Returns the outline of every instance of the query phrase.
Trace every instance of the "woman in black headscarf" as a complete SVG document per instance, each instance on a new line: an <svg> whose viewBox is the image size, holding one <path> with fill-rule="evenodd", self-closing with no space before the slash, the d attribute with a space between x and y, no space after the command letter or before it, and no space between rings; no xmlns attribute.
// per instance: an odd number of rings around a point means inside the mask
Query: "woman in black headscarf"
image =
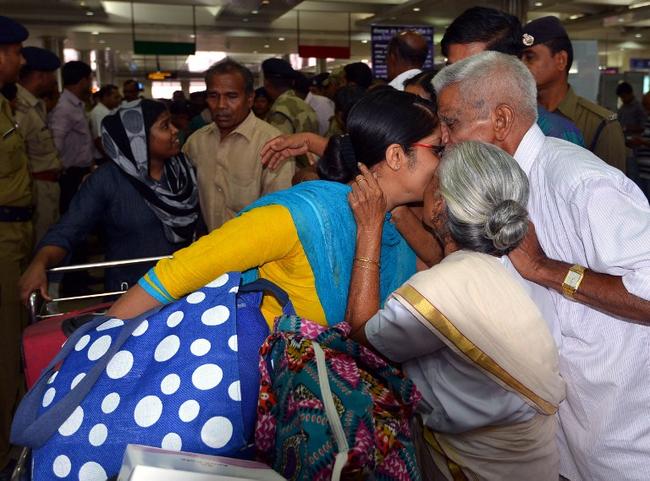
<svg viewBox="0 0 650 481"><path fill-rule="evenodd" d="M102 139L105 151L112 161L103 165L86 179L73 199L68 211L48 232L41 241L35 257L20 281L21 296L25 301L33 290L38 290L48 300L46 270L62 262L75 246L83 241L96 225L101 226L106 247L106 260L115 260L168 255L192 242L199 211L196 178L190 165L181 152L176 129L164 104L149 100L139 100L121 105L118 111L104 119L102 126ZM105 286L108 291L116 291L132 285L149 269L148 264L112 268L106 271Z"/></svg>

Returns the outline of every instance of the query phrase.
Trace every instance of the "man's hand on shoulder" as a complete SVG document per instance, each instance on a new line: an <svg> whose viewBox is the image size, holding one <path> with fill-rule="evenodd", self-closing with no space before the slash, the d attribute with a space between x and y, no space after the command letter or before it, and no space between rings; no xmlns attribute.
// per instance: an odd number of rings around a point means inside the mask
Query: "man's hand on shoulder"
<svg viewBox="0 0 650 481"><path fill-rule="evenodd" d="M518 247L509 253L509 257L518 272L526 279L536 282L547 263L549 259L542 249L536 234L535 228L533 223L529 222L528 230L526 235Z"/></svg>

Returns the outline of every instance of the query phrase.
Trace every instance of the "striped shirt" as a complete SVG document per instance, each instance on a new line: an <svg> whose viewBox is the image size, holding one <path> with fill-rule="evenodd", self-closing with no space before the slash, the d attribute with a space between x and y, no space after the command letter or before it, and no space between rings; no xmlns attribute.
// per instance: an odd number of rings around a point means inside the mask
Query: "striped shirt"
<svg viewBox="0 0 650 481"><path fill-rule="evenodd" d="M62 163L64 168L75 167L90 167L93 163L93 153L94 145L90 130L88 119L86 115L83 102L67 89L64 89L56 106L50 114L48 122Z"/></svg>
<svg viewBox="0 0 650 481"><path fill-rule="evenodd" d="M560 406L559 414L561 423L559 439L562 475L572 481L650 480L650 380L647 373L650 362L650 329L624 321L563 297L552 290L561 333L560 354L560 370L567 384L567 399ZM632 181L585 149L561 140L548 137L535 125L528 130L514 156L530 180L529 212L542 247L548 257L570 263L578 263L595 271L621 277L628 292L644 299L650 299L650 207L646 198Z"/></svg>

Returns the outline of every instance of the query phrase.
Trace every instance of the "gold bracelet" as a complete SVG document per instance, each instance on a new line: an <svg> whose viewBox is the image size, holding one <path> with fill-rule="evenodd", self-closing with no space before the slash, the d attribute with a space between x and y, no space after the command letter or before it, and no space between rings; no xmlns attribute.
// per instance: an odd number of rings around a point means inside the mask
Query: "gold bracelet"
<svg viewBox="0 0 650 481"><path fill-rule="evenodd" d="M377 265L379 268L380 264L379 261L374 260L369 258L363 257L355 257L354 260L355 261L366 263L373 264Z"/></svg>
<svg viewBox="0 0 650 481"><path fill-rule="evenodd" d="M376 272L380 272L378 271L380 270L378 265L368 264L364 264L361 263L357 264L358 267Z"/></svg>

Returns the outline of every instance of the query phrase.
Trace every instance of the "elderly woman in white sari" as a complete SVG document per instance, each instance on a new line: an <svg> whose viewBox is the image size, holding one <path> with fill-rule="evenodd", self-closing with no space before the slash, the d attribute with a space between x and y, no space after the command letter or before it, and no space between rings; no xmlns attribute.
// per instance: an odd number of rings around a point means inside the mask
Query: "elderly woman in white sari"
<svg viewBox="0 0 650 481"><path fill-rule="evenodd" d="M425 464L434 462L440 479L557 481L559 459L555 440L557 407L565 395L565 385L559 374L557 349L546 321L530 297L523 280L509 265L506 255L521 243L528 229L528 182L525 174L511 156L494 146L478 142L466 142L453 147L444 156L424 199L424 221L444 246L445 257L438 265L416 274L389 297L381 310L379 303L378 264L383 216L383 196L374 177L366 170L358 178L349 198L358 226L357 243L346 318L352 327L352 336L394 362L401 363L424 397L419 410L423 425Z"/></svg>

